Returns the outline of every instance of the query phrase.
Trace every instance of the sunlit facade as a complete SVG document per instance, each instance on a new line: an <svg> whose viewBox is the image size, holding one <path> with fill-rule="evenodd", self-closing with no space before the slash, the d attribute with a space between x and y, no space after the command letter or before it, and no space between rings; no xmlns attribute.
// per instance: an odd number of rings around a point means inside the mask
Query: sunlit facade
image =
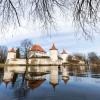
<svg viewBox="0 0 100 100"><path fill-rule="evenodd" d="M38 64L42 65L46 65L47 66L49 64L62 65L62 62L63 64L66 60L68 55L64 50L61 55L59 52L58 54L58 49L56 47L54 43L53 43L50 49L49 48L50 55L48 55L46 51L38 44L33 45L29 50L29 56L28 63L31 64L40 65ZM16 64L14 65L19 64L17 65L22 64L26 64L26 59L22 58L16 58L16 49L12 48L10 49L9 49L7 58L6 63L7 64ZM36 68L29 67L29 71L34 71L41 72L50 71L50 67L41 67L41 69L38 65ZM23 70L24 72L25 68L21 67L22 70L21 71ZM17 70L20 70L20 67L18 67ZM10 68L9 69L10 71Z"/></svg>
<svg viewBox="0 0 100 100"><path fill-rule="evenodd" d="M68 55L64 50L61 55L60 53L59 55L58 50L57 47L56 49L54 42L52 46L49 50L50 54L49 56L46 51L38 44L33 45L30 49L29 54L29 64L61 64L66 61ZM10 49L9 49L6 63L9 64L25 64L25 59L22 59L16 58L16 49L12 48Z"/></svg>

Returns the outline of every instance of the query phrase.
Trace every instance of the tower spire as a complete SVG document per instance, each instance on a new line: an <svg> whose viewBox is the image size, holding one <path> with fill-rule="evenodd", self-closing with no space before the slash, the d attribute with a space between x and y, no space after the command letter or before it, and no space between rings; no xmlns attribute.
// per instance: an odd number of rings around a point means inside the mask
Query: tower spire
<svg viewBox="0 0 100 100"><path fill-rule="evenodd" d="M61 54L67 54L64 48Z"/></svg>
<svg viewBox="0 0 100 100"><path fill-rule="evenodd" d="M51 50L58 50L55 46L54 42L52 46L50 49Z"/></svg>

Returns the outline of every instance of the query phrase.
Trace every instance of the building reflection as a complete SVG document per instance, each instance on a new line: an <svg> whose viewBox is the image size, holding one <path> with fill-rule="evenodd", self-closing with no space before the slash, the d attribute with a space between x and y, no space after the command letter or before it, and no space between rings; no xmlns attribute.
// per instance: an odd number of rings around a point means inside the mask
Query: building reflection
<svg viewBox="0 0 100 100"><path fill-rule="evenodd" d="M19 73L14 73L14 75L12 81L12 85L13 91L14 89L13 95L15 99L21 100L25 98L29 90L27 87L26 80L23 82L23 74Z"/></svg>
<svg viewBox="0 0 100 100"><path fill-rule="evenodd" d="M69 77L69 75L68 71L67 66L63 66L62 69L62 77Z"/></svg>
<svg viewBox="0 0 100 100"><path fill-rule="evenodd" d="M46 79L40 79L42 80L38 79L40 80L33 80L35 81L29 80L28 79L27 84L30 89L34 89L42 85Z"/></svg>
<svg viewBox="0 0 100 100"><path fill-rule="evenodd" d="M58 66L51 66L50 77L50 83L52 86L55 92L56 87L58 84Z"/></svg>
<svg viewBox="0 0 100 100"><path fill-rule="evenodd" d="M19 88L14 89L14 98L20 100L24 99L27 95L28 91L29 91L28 88L19 87Z"/></svg>
<svg viewBox="0 0 100 100"><path fill-rule="evenodd" d="M62 81L63 80L65 85L68 83L69 79L69 77L62 77Z"/></svg>
<svg viewBox="0 0 100 100"><path fill-rule="evenodd" d="M12 87L14 87L16 80L18 76L18 74L16 73L14 73L12 81Z"/></svg>
<svg viewBox="0 0 100 100"><path fill-rule="evenodd" d="M66 85L69 79L69 75L67 66L63 66L62 69L62 80L63 80Z"/></svg>
<svg viewBox="0 0 100 100"><path fill-rule="evenodd" d="M3 82L5 85L7 89L8 84L12 83L10 82L12 81L3 81Z"/></svg>

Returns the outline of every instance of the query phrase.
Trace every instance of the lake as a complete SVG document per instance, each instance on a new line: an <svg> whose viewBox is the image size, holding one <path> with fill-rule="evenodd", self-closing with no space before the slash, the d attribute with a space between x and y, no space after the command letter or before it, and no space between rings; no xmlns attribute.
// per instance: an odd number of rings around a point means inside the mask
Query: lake
<svg viewBox="0 0 100 100"><path fill-rule="evenodd" d="M22 83L22 78L23 74L16 74L17 77L12 81L10 82L6 82L2 81L3 75L3 74L1 71L0 78L0 100L100 100L100 73L97 69L97 74L95 69L95 71L91 70L82 72L76 71L69 71L68 69L69 77L70 78L66 77L62 77L62 74L60 72L55 74L51 73L54 71L48 73L48 74L37 76L32 76L34 80L26 80L23 82Z"/></svg>

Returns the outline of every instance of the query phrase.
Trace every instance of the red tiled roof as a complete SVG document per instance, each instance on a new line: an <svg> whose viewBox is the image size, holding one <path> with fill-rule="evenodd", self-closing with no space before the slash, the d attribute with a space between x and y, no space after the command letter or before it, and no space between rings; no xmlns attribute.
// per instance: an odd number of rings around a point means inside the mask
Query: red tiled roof
<svg viewBox="0 0 100 100"><path fill-rule="evenodd" d="M9 49L9 52L15 52L15 50L16 49L13 48Z"/></svg>
<svg viewBox="0 0 100 100"><path fill-rule="evenodd" d="M37 51L47 53L45 51L40 45L36 44L35 45L34 44L30 50L33 51Z"/></svg>
<svg viewBox="0 0 100 100"><path fill-rule="evenodd" d="M54 44L54 42L50 50L57 50L57 49Z"/></svg>
<svg viewBox="0 0 100 100"><path fill-rule="evenodd" d="M67 54L65 50L63 49L62 53L60 54Z"/></svg>
<svg viewBox="0 0 100 100"><path fill-rule="evenodd" d="M65 84L69 81L69 78L64 78L61 80L63 80Z"/></svg>
<svg viewBox="0 0 100 100"><path fill-rule="evenodd" d="M34 82L30 80L28 82L28 86L32 89L34 89L40 86L41 84L42 86L42 83L46 80L44 79L42 80L34 80Z"/></svg>

